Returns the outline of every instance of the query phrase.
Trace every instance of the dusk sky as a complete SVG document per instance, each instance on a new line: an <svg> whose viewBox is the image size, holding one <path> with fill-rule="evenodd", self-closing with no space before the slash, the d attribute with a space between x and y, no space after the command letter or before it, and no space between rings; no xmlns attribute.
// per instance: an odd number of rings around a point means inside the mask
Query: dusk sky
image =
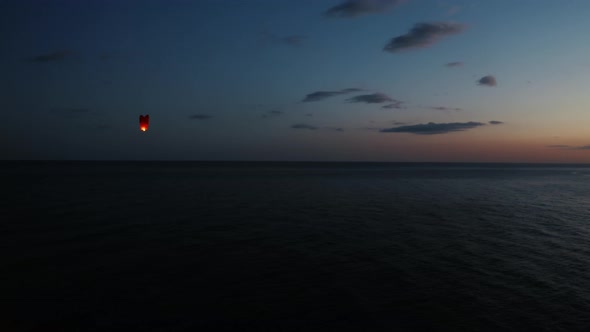
<svg viewBox="0 0 590 332"><path fill-rule="evenodd" d="M0 0L0 65L2 76L0 104L0 159L119 160L433 161L456 162L590 162L590 0L159 0ZM143 114L150 114L149 131L139 131L139 118Z"/></svg>

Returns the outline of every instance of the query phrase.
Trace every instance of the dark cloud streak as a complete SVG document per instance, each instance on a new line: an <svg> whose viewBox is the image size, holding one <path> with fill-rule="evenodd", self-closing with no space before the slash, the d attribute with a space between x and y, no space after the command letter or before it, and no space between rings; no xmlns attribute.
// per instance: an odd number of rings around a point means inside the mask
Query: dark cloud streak
<svg viewBox="0 0 590 332"><path fill-rule="evenodd" d="M380 108L384 109L404 109L403 104L404 102L397 100L393 100L393 103L385 105Z"/></svg>
<svg viewBox="0 0 590 332"><path fill-rule="evenodd" d="M382 93L374 93L372 94L368 94L356 96L351 98L347 99L348 102L355 103L363 102L366 103L378 103L391 102L395 102L395 100L388 96Z"/></svg>
<svg viewBox="0 0 590 332"><path fill-rule="evenodd" d="M299 123L301 124L295 124L291 126L291 128L296 129L300 129L315 130L318 128L316 127L311 125L305 124Z"/></svg>
<svg viewBox="0 0 590 332"><path fill-rule="evenodd" d="M307 37L302 35L296 34L284 36L280 36L268 31L263 31L261 34L261 38L259 42L262 45L286 45L295 47L299 47L303 45Z"/></svg>
<svg viewBox="0 0 590 332"><path fill-rule="evenodd" d="M491 75L488 75L483 77L478 80L478 85L488 86L492 86L491 87L498 85L497 84L495 77Z"/></svg>
<svg viewBox="0 0 590 332"><path fill-rule="evenodd" d="M460 108L453 108L441 106L432 106L434 107L429 107L430 109L442 111L462 111L462 109Z"/></svg>
<svg viewBox="0 0 590 332"><path fill-rule="evenodd" d="M590 145L579 146L563 145L549 145L546 147L551 148L561 149L568 150L590 150Z"/></svg>
<svg viewBox="0 0 590 332"><path fill-rule="evenodd" d="M404 0L346 0L340 4L332 7L323 13L327 17L344 18L354 18L361 15L384 12L397 6L406 1Z"/></svg>
<svg viewBox="0 0 590 332"><path fill-rule="evenodd" d="M432 45L444 37L460 33L465 30L465 26L461 24L452 22L431 22L427 23L417 23L408 33L392 38L390 42L384 47L383 51L393 52L397 52L402 50L427 47Z"/></svg>
<svg viewBox="0 0 590 332"><path fill-rule="evenodd" d="M354 88L348 88L337 91L318 91L307 94L305 98L301 101L304 102L309 102L318 101L334 96L348 94L350 93L362 91L362 89Z"/></svg>
<svg viewBox="0 0 590 332"><path fill-rule="evenodd" d="M282 111L278 110L271 110L262 115L262 118L270 118L280 116L284 114Z"/></svg>
<svg viewBox="0 0 590 332"><path fill-rule="evenodd" d="M444 134L453 132L464 131L485 125L484 123L478 122L467 122L461 123L457 122L453 123L437 123L429 122L431 123L403 126L385 129L380 130L380 132L389 133L410 133L420 135L427 135Z"/></svg>
<svg viewBox="0 0 590 332"><path fill-rule="evenodd" d="M464 65L464 62L457 61L455 62L450 62L445 64L446 67L460 67Z"/></svg>
<svg viewBox="0 0 590 332"><path fill-rule="evenodd" d="M67 58L73 54L73 52L66 50L62 51L58 51L51 53L36 56L28 59L29 62L40 63L55 62L63 60Z"/></svg>

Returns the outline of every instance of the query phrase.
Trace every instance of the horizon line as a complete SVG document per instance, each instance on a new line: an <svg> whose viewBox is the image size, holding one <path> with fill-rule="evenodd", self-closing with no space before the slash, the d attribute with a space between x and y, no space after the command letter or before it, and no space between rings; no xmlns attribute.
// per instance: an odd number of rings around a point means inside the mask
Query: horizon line
<svg viewBox="0 0 590 332"><path fill-rule="evenodd" d="M352 164L356 163L375 164L478 164L529 165L577 165L590 166L590 162L524 162L486 161L374 161L344 160L337 161L323 160L255 160L200 160L196 159L192 160L183 159L175 160L165 160L149 159L145 160L127 159L14 159L10 160L0 160L0 163L28 163L51 162L60 162L64 163L73 162L98 162L139 163L143 162L148 163L152 163L156 162L161 163L249 163L324 163L322 164L330 163L334 164L339 163L345 163Z"/></svg>

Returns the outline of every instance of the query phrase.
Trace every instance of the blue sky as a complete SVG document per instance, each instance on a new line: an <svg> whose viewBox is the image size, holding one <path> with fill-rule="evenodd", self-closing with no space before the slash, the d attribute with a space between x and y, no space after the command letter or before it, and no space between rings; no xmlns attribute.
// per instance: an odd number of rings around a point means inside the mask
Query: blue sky
<svg viewBox="0 0 590 332"><path fill-rule="evenodd" d="M462 1L444 0L216 0L188 1L8 0L0 2L2 93L0 108L2 113L0 159L249 160L468 161L535 162L590 162L590 44L586 35L590 28L590 2L583 0ZM139 132L138 115L150 113L151 123L148 132ZM329 97L304 102L307 95L324 91Z"/></svg>

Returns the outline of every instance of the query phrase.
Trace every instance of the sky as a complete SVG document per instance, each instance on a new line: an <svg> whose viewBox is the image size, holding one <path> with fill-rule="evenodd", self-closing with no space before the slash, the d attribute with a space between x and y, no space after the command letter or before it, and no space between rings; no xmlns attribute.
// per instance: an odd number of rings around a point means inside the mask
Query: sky
<svg viewBox="0 0 590 332"><path fill-rule="evenodd" d="M590 163L590 0L105 0L0 0L0 160L228 160L325 161ZM150 128L144 132L139 129L139 115L150 115Z"/></svg>

